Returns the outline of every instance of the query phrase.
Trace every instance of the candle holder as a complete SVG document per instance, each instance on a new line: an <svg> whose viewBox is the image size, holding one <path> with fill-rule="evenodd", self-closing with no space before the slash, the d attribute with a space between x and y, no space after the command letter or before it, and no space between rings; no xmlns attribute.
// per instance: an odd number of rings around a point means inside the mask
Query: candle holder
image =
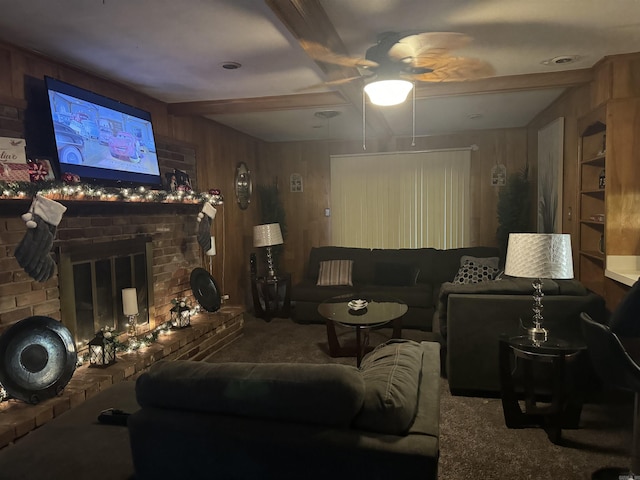
<svg viewBox="0 0 640 480"><path fill-rule="evenodd" d="M179 329L189 327L190 325L191 310L187 304L186 298L184 299L176 299L172 300L173 306L170 311L170 319L172 327Z"/></svg>
<svg viewBox="0 0 640 480"><path fill-rule="evenodd" d="M130 338L135 337L136 337L137 333L137 323L138 314L136 313L137 314L132 314L127 316L128 320L127 325L127 334Z"/></svg>
<svg viewBox="0 0 640 480"><path fill-rule="evenodd" d="M116 362L116 347L114 339L111 337L111 333L107 332L99 331L92 340L88 343L90 367L97 367L104 368Z"/></svg>

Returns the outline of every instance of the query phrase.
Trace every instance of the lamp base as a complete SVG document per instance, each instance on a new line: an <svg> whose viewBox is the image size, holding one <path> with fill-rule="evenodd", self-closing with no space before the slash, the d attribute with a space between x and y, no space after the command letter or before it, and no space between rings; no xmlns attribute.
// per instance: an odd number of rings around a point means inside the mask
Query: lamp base
<svg viewBox="0 0 640 480"><path fill-rule="evenodd" d="M547 341L548 337L548 331L544 328L537 324L527 330L527 333L529 337L533 342L540 343Z"/></svg>

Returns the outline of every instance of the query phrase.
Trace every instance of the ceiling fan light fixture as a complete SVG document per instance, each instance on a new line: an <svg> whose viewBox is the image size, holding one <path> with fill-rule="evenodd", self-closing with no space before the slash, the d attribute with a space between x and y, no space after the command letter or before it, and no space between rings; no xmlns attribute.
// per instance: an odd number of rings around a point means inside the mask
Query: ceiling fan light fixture
<svg viewBox="0 0 640 480"><path fill-rule="evenodd" d="M411 91L413 87L413 83L406 80L395 79L393 80L381 80L368 83L364 88L365 93L367 94L372 104L380 106L390 106L397 105L404 102Z"/></svg>

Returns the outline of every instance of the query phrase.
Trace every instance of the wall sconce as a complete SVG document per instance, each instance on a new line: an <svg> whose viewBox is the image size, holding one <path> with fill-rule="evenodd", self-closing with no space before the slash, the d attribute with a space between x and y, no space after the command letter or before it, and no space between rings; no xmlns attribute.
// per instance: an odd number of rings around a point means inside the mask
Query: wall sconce
<svg viewBox="0 0 640 480"><path fill-rule="evenodd" d="M94 338L88 343L90 367L99 367L104 368L116 362L116 348L115 343L111 338L106 338L103 331L99 331Z"/></svg>

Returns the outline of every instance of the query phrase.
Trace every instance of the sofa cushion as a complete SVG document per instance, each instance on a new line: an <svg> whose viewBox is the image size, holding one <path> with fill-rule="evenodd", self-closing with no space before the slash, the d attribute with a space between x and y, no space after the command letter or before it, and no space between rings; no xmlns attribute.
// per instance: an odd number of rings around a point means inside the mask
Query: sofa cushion
<svg viewBox="0 0 640 480"><path fill-rule="evenodd" d="M317 281L319 270L320 262L330 260L353 260L353 264L352 279L354 283L371 283L373 276L373 263L371 260L371 250L366 248L327 246L322 247L312 247L309 256L309 262L307 268L307 278Z"/></svg>
<svg viewBox="0 0 640 480"><path fill-rule="evenodd" d="M315 280L305 279L292 288L291 296L291 300L295 302L311 302L320 303L330 298L335 296L348 294L354 292L354 287L350 286L328 286L318 287Z"/></svg>
<svg viewBox="0 0 640 480"><path fill-rule="evenodd" d="M365 388L364 403L362 409L355 419L353 424L358 428L381 433L403 435L408 431L414 420L418 403L418 397L422 366L423 349L419 343L408 340L393 339L377 347L362 360L360 371L364 380Z"/></svg>
<svg viewBox="0 0 640 480"><path fill-rule="evenodd" d="M398 286L411 286L415 285L419 272L419 268L414 265L400 263L380 262L376 262L374 266L374 275L373 282L375 285Z"/></svg>
<svg viewBox="0 0 640 480"><path fill-rule="evenodd" d="M338 286L345 285L352 286L352 276L353 260L330 260L328 261L321 261L319 267L319 271L317 283L318 286Z"/></svg>
<svg viewBox="0 0 640 480"><path fill-rule="evenodd" d="M586 287L578 280L572 279L557 279L553 281L558 285L558 294L563 295L587 295L588 291ZM544 283L549 282L545 278Z"/></svg>
<svg viewBox="0 0 640 480"><path fill-rule="evenodd" d="M457 273L461 265L460 261L462 256L466 255L479 258L494 257L499 255L499 250L494 247L466 247L450 249L436 250L428 255L430 262L430 266L419 264L420 270L420 274L418 278L418 283L427 282L437 284L447 282L451 282Z"/></svg>
<svg viewBox="0 0 640 480"><path fill-rule="evenodd" d="M461 266L453 280L453 283L460 284L472 284L494 280L498 273L499 257L492 257L482 258L467 256L461 256Z"/></svg>
<svg viewBox="0 0 640 480"><path fill-rule="evenodd" d="M496 280L483 282L472 284L458 284L451 282L446 282L441 285L437 306L437 320L434 324L434 330L438 332L444 338L446 338L447 332L447 312L448 296L451 294L476 294L499 295L525 295L532 299L533 292L532 279L517 277L505 276L500 280ZM543 282L542 290L545 295L555 295L559 294L559 287L556 281L549 279L544 279Z"/></svg>
<svg viewBox="0 0 640 480"><path fill-rule="evenodd" d="M376 285L367 285L365 289L361 291L364 296L371 295L375 295L394 298L404 303L410 308L414 307L425 308L432 307L435 305L432 301L433 297L432 290L432 285L428 284L417 284L412 287Z"/></svg>
<svg viewBox="0 0 640 480"><path fill-rule="evenodd" d="M137 402L142 406L236 415L247 417L348 427L364 401L364 379L355 367L341 364L225 363L216 364L190 361L160 361L139 377L136 384Z"/></svg>

